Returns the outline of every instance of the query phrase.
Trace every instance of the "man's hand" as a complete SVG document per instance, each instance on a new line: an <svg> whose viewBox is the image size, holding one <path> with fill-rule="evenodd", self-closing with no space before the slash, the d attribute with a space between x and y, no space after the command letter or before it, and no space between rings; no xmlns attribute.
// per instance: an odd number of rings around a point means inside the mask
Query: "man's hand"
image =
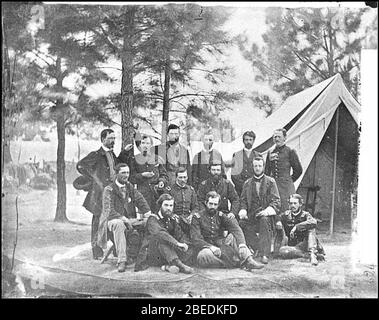
<svg viewBox="0 0 379 320"><path fill-rule="evenodd" d="M133 144L127 144L124 149L126 151L128 151L132 149L133 148Z"/></svg>
<svg viewBox="0 0 379 320"><path fill-rule="evenodd" d="M248 219L247 212L245 209L241 209L239 212L239 216L241 220L244 219Z"/></svg>
<svg viewBox="0 0 379 320"><path fill-rule="evenodd" d="M261 217L268 216L268 212L265 210L263 210L259 212L256 214L256 217Z"/></svg>
<svg viewBox="0 0 379 320"><path fill-rule="evenodd" d="M210 249L216 257L220 257L221 255L221 249L215 246L211 246Z"/></svg>
<svg viewBox="0 0 379 320"><path fill-rule="evenodd" d="M186 243L182 243L178 242L177 245L179 248L185 252L188 250L188 245Z"/></svg>
<svg viewBox="0 0 379 320"><path fill-rule="evenodd" d="M294 238L296 230L296 226L294 226L290 232L290 237L293 238Z"/></svg>
<svg viewBox="0 0 379 320"><path fill-rule="evenodd" d="M127 227L128 229L132 229L132 225L131 221L126 217L124 216L123 215L121 219Z"/></svg>
<svg viewBox="0 0 379 320"><path fill-rule="evenodd" d="M159 189L163 189L164 187L164 182L163 181L159 181L158 186Z"/></svg>
<svg viewBox="0 0 379 320"><path fill-rule="evenodd" d="M281 221L278 221L276 224L276 229L281 230L283 229L283 225L282 225Z"/></svg>
<svg viewBox="0 0 379 320"><path fill-rule="evenodd" d="M239 247L239 257L240 259L244 259L252 253L250 251L245 244L241 244Z"/></svg>
<svg viewBox="0 0 379 320"><path fill-rule="evenodd" d="M231 212L227 214L226 213L226 217L230 219L234 218L236 216Z"/></svg>
<svg viewBox="0 0 379 320"><path fill-rule="evenodd" d="M141 173L142 176L148 178L150 178L154 176L154 173L150 171L151 172L145 172Z"/></svg>

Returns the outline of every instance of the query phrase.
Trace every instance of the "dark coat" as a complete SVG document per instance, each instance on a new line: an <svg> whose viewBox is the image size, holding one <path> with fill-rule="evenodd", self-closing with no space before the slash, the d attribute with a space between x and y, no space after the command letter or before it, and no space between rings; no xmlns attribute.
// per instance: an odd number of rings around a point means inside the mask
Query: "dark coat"
<svg viewBox="0 0 379 320"><path fill-rule="evenodd" d="M156 203L157 197L156 192L154 192L154 187L158 182L162 181L166 186L168 183L168 176L165 167L163 159L153 153L146 156L139 154L134 157L131 162L130 169L130 177L129 181L134 184L137 184L137 188L142 194L148 203L152 211L155 212ZM143 177L141 174L145 172L153 172L154 176L150 178Z"/></svg>
<svg viewBox="0 0 379 320"><path fill-rule="evenodd" d="M254 175L253 166L253 158L261 154L253 150L252 149L249 158L244 150L241 150L233 154L231 174L231 178L235 186L235 189L240 197L242 191L243 185L247 179Z"/></svg>
<svg viewBox="0 0 379 320"><path fill-rule="evenodd" d="M258 212L263 210L270 206L274 209L277 214L279 213L280 205L280 199L278 190L274 179L263 174L259 191L259 196L257 193L254 178L249 178L244 184L240 200L240 209L244 209L247 210L248 219L252 224L256 224L256 218L255 216Z"/></svg>
<svg viewBox="0 0 379 320"><path fill-rule="evenodd" d="M217 162L221 163L222 167L222 173L221 171L222 176L226 178L225 171L225 165L222 156L220 152L214 149L209 152L203 150L195 155L192 162L192 182L191 184L197 191L202 181L206 180L211 177L209 169L209 163L213 162ZM209 156L209 161L208 159Z"/></svg>
<svg viewBox="0 0 379 320"><path fill-rule="evenodd" d="M165 166L169 179L170 186L174 185L176 178L176 173L180 167L186 167L188 176L188 181L192 181L192 172L191 161L188 149L184 146L179 143L172 146L168 143L165 144L162 144L154 147L154 153L158 155L163 159Z"/></svg>
<svg viewBox="0 0 379 320"><path fill-rule="evenodd" d="M231 212L237 217L238 212L240 207L238 195L232 183L228 180L224 178L221 178L218 184L215 184L212 179L212 177L201 183L197 192L199 205L199 209L205 209L205 201L207 193L211 191L216 191L221 196L220 203L218 209L223 212L227 213ZM231 207L229 211L228 204L228 199L231 203Z"/></svg>
<svg viewBox="0 0 379 320"><path fill-rule="evenodd" d="M113 182L110 176L110 170L105 151L101 146L99 150L91 152L77 163L77 169L79 173L92 179L92 184L84 201L83 205L88 211L97 216L100 216L102 209L102 201L103 191L106 186ZM130 164L130 160L133 156L133 150L128 150L130 151L123 150L117 158L112 151L115 166L119 163L125 163Z"/></svg>
<svg viewBox="0 0 379 320"><path fill-rule="evenodd" d="M295 189L294 182L301 176L302 172L302 167L297 154L295 150L285 145L281 147L275 147L274 151L269 151L267 156L266 161L265 173L275 179L279 192L281 200L281 212L288 210L288 199L290 195L295 193ZM274 153L278 153L278 160L271 160L271 155ZM292 169L292 176L291 173L291 167Z"/></svg>
<svg viewBox="0 0 379 320"><path fill-rule="evenodd" d="M131 183L127 182L126 185L126 196L124 197L116 183L114 182L106 187L105 188L103 194L103 208L99 223L98 238L98 245L101 247L106 248L107 234L108 226L107 222L113 219L119 219L124 216L130 219L137 219L136 210L136 206L140 213L144 214L150 211L150 209L146 201L139 191L135 189Z"/></svg>

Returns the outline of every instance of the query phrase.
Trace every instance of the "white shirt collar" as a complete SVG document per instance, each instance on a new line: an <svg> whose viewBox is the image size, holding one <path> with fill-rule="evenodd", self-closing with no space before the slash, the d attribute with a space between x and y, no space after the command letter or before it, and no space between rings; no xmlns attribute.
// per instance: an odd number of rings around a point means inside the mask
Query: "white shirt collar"
<svg viewBox="0 0 379 320"><path fill-rule="evenodd" d="M106 147L104 145L100 146L104 149L103 150L107 152L111 151L113 150Z"/></svg>
<svg viewBox="0 0 379 320"><path fill-rule="evenodd" d="M248 149L245 147L243 148L245 152L249 153L252 152L253 148L253 147L250 149Z"/></svg>
<svg viewBox="0 0 379 320"><path fill-rule="evenodd" d="M208 153L212 151L213 151L214 147L214 145L212 145L212 147L208 150L205 149L203 145L203 147L202 151L206 153Z"/></svg>
<svg viewBox="0 0 379 320"><path fill-rule="evenodd" d="M125 183L124 185L120 183L116 178L115 181L116 185L120 188L122 187L126 187Z"/></svg>
<svg viewBox="0 0 379 320"><path fill-rule="evenodd" d="M157 214L157 216L160 218L158 219L163 219L163 217L160 210L159 210Z"/></svg>

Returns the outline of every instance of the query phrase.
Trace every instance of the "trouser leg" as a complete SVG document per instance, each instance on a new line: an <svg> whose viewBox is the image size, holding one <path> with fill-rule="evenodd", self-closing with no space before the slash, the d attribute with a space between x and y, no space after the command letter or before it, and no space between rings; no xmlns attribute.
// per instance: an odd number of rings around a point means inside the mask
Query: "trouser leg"
<svg viewBox="0 0 379 320"><path fill-rule="evenodd" d="M259 239L256 232L256 226L249 223L247 221L241 220L240 223L241 228L243 231L245 238L246 244L255 252L257 252L259 248Z"/></svg>
<svg viewBox="0 0 379 320"><path fill-rule="evenodd" d="M272 233L273 231L272 226L272 222L271 217L261 217L259 220L259 250L261 254L261 256L269 256L271 249Z"/></svg>
<svg viewBox="0 0 379 320"><path fill-rule="evenodd" d="M109 230L113 232L113 234L116 250L118 257L118 263L127 261L126 248L126 241L125 232L126 228L125 225L122 220L117 219L113 219L113 220L108 221L108 226Z"/></svg>
<svg viewBox="0 0 379 320"><path fill-rule="evenodd" d="M242 255L240 257L239 253L239 249L236 238L235 238L233 234L228 234L228 235L224 240L224 244L229 246L232 247L235 252L236 256L238 259L238 261L245 261L248 257L253 255L253 254L249 249L244 251L242 251Z"/></svg>
<svg viewBox="0 0 379 320"><path fill-rule="evenodd" d="M177 254L175 249L170 246L169 245L160 243L159 245L158 243L158 250L160 254L164 259L166 261L170 264L176 259L178 259L178 254Z"/></svg>
<svg viewBox="0 0 379 320"><path fill-rule="evenodd" d="M99 225L100 216L94 215L92 216L91 231L91 244L92 248L97 247L97 236Z"/></svg>
<svg viewBox="0 0 379 320"><path fill-rule="evenodd" d="M316 253L317 251L317 246L316 231L315 229L311 229L307 231L307 250L310 254L311 252Z"/></svg>
<svg viewBox="0 0 379 320"><path fill-rule="evenodd" d="M198 253L197 258L197 262L200 267L207 268L212 268L223 267L224 265L223 261L214 255L212 251L208 248L204 248Z"/></svg>

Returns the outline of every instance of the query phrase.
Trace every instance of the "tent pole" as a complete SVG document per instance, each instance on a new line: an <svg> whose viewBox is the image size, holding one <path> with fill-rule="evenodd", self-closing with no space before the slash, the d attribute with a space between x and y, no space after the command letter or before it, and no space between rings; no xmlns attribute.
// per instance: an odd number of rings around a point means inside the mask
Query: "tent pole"
<svg viewBox="0 0 379 320"><path fill-rule="evenodd" d="M339 124L339 107L337 107L336 117L335 136L334 157L333 169L333 173L332 198L332 208L330 222L330 228L329 235L331 236L333 235L334 219L335 207L335 203L336 195L335 197L336 189L336 179L337 159L338 138Z"/></svg>

